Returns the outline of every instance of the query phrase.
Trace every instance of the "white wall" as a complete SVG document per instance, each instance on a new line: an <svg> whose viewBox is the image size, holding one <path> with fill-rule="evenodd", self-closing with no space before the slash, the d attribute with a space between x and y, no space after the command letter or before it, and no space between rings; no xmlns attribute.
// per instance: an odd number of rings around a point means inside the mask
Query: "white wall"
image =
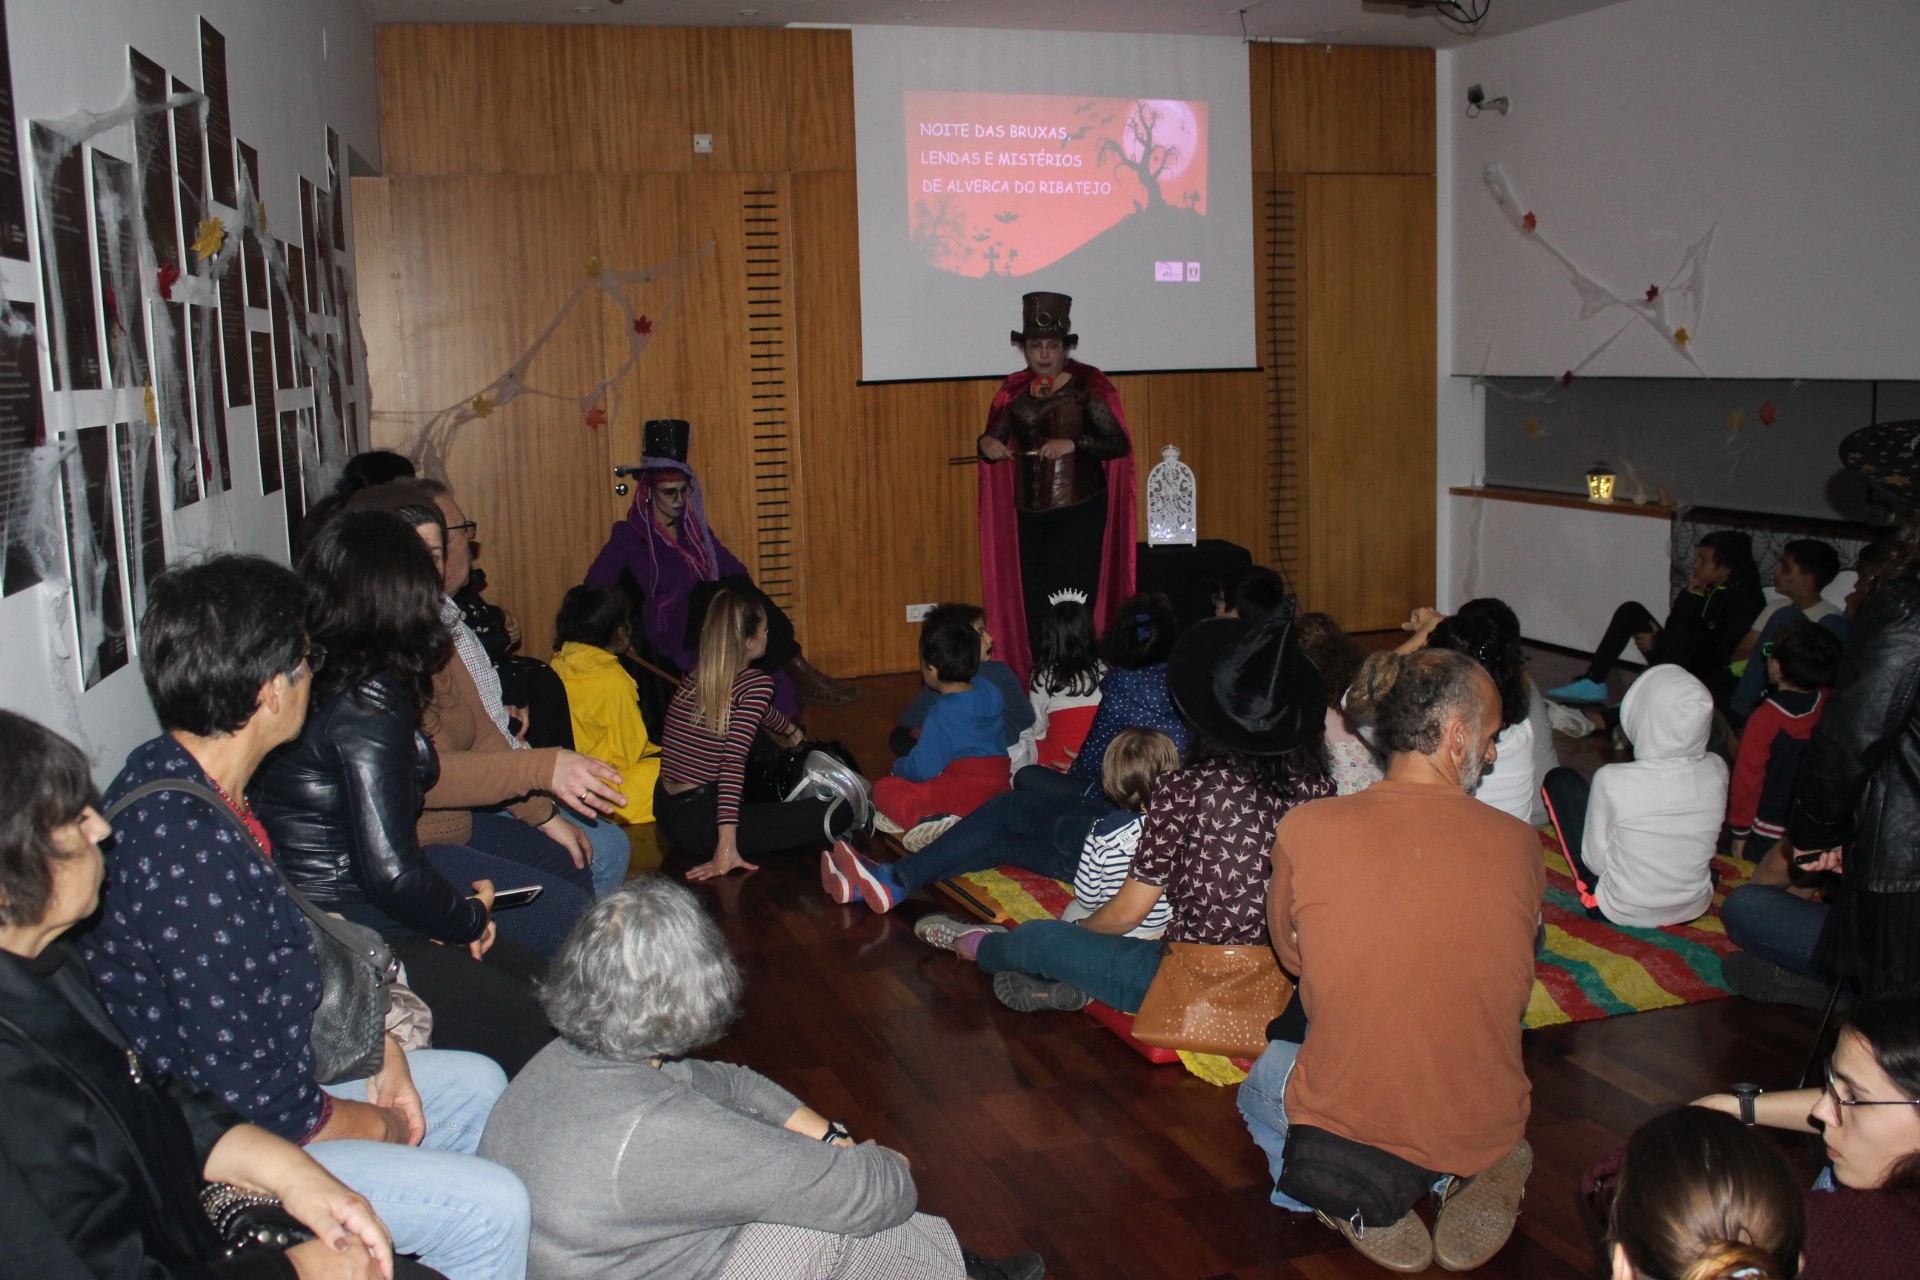
<svg viewBox="0 0 1920 1280"><path fill-rule="evenodd" d="M25 156L28 118L57 119L82 109L105 112L130 97L127 50L130 44L197 89L200 85L198 17L203 16L225 35L233 133L261 153L262 195L277 234L299 242L298 177L326 184L325 129L331 125L349 146L377 165L378 145L373 25L355 0L12 0L6 6L16 112ZM0 601L0 705L35 717L76 739L87 749L102 780L112 775L127 750L157 729L134 663L82 693L71 612L64 598L43 584ZM217 546L285 555L283 498L260 495L252 409L242 405L228 419L236 488L167 518L169 557ZM49 430L133 418L140 409L109 392L46 394ZM37 266L0 260L0 282L9 298L32 302L44 317ZM95 138L92 145L121 159L134 160L131 125Z"/></svg>
<svg viewBox="0 0 1920 1280"><path fill-rule="evenodd" d="M1707 313L1690 348L1714 377L1911 378L1920 372L1920 254L1913 250L1920 212L1920 8L1909 0L1632 0L1439 55L1456 88L1439 115L1453 154L1441 173L1451 186L1455 295L1452 370L1556 376L1581 360L1620 325L1618 309L1584 323L1564 270L1503 219L1481 182L1485 164L1498 160L1541 229L1588 274L1626 296L1667 280L1687 247L1717 222L1709 265ZM1692 372L1665 341L1643 326L1623 338L1586 372L1618 376L1687 376ZM1512 100L1511 114L1463 118L1465 87L1475 82Z"/></svg>

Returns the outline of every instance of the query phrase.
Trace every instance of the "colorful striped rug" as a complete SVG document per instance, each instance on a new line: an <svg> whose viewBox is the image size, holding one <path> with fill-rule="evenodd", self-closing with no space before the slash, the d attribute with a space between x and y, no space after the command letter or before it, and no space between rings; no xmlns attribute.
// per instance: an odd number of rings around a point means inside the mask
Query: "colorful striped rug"
<svg viewBox="0 0 1920 1280"><path fill-rule="evenodd" d="M1569 865L1550 827L1539 830L1548 881L1543 911L1547 937L1545 951L1536 961L1536 981L1524 1022L1528 1029L1719 999L1730 994L1721 970L1721 957L1733 949L1718 915L1725 892L1743 882L1751 870L1746 864L1717 857L1713 863L1720 883L1708 914L1688 924L1656 929L1627 928L1588 918L1579 903ZM1058 917L1072 897L1070 886L1019 868L1008 867L961 876L940 886L971 912L1004 923ZM1239 1074L1224 1060L1181 1054L1189 1069L1217 1084L1235 1083Z"/></svg>

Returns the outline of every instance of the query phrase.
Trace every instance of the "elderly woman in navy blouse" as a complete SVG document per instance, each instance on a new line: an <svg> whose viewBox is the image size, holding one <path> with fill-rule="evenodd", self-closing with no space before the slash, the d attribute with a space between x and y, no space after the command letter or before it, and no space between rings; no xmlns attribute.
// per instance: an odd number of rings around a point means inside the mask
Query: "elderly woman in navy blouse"
<svg viewBox="0 0 1920 1280"><path fill-rule="evenodd" d="M269 864L273 848L244 798L246 785L266 753L296 736L305 718L312 671L325 657L306 640L304 587L292 572L261 558L225 556L169 570L151 584L140 644L142 673L165 733L134 749L106 796L109 803L157 780L195 784L210 796L169 789L136 798L115 817L98 922L79 939L102 1000L148 1071L179 1078L273 1134L300 1144L328 1170L367 1198L392 1230L395 1246L449 1276L515 1280L524 1275L530 1216L525 1190L513 1174L472 1154L506 1079L499 1066L477 1054L429 1050L406 1053L388 1036L383 1066L371 1079L318 1083L310 1037L321 990L314 940L304 917Z"/></svg>

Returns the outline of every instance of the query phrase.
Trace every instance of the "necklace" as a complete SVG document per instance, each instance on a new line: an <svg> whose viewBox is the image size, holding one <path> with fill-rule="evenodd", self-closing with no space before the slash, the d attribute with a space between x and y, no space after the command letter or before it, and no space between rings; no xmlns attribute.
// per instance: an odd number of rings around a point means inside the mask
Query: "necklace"
<svg viewBox="0 0 1920 1280"><path fill-rule="evenodd" d="M1032 394L1038 398L1043 398L1053 393L1056 381L1050 377L1036 377L1031 385Z"/></svg>
<svg viewBox="0 0 1920 1280"><path fill-rule="evenodd" d="M241 820L258 845L260 851L270 863L273 859L272 845L264 826L255 815L250 804L242 800L236 801L217 780L208 775L208 779L217 794Z"/></svg>

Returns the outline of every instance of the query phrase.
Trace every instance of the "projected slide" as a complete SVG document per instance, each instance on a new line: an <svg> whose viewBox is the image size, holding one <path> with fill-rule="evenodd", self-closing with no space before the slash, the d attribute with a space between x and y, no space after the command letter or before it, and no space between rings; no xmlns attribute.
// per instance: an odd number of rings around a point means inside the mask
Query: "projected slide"
<svg viewBox="0 0 1920 1280"><path fill-rule="evenodd" d="M1069 259L1096 270L1129 273L1158 282L1201 282L1206 263L1179 255L1181 245L1199 247L1207 208L1208 105L1203 101L995 93L909 92L904 95L909 228L912 245L928 264L957 276L1026 276Z"/></svg>
<svg viewBox="0 0 1920 1280"><path fill-rule="evenodd" d="M1253 208L1247 50L1237 39L863 26L853 32L862 378L873 381L1003 376L1021 363L1007 336L1019 322L1022 293L1044 290L1071 295L1079 359L1111 372L1255 368Z"/></svg>

